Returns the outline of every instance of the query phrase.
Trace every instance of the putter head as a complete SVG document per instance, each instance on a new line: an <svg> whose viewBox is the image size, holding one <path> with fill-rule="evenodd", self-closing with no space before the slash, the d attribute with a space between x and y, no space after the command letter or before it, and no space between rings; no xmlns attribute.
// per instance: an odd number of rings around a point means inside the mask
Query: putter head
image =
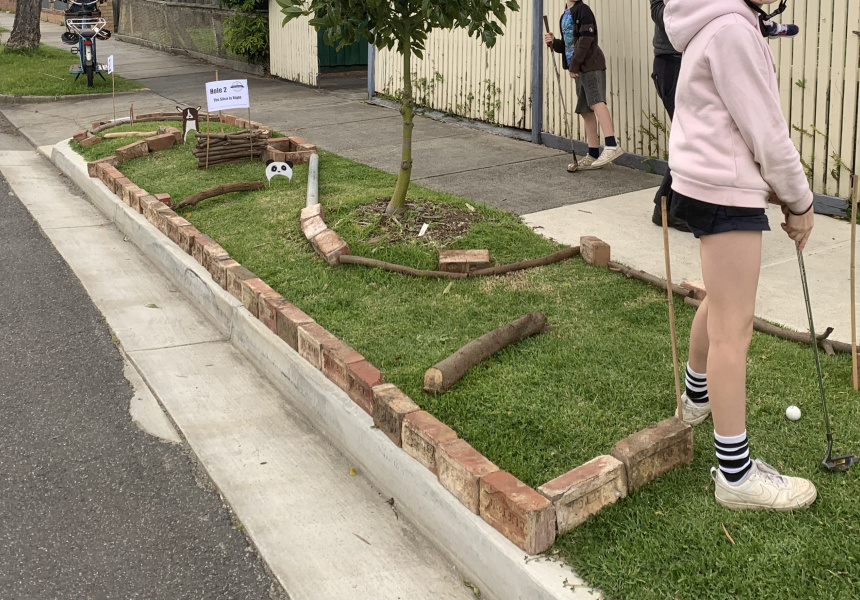
<svg viewBox="0 0 860 600"><path fill-rule="evenodd" d="M846 471L854 464L858 462L858 458L853 455L846 455L834 457L831 456L832 446L832 440L828 435L827 452L826 457L821 463L824 468L829 471L835 471L842 472Z"/></svg>

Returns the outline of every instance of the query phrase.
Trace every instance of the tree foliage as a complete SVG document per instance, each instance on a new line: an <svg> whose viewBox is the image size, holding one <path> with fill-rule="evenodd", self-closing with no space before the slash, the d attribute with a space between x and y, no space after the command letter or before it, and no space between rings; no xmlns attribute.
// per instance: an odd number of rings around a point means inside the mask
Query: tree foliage
<svg viewBox="0 0 860 600"><path fill-rule="evenodd" d="M224 43L225 48L237 55L245 57L250 63L268 65L269 59L269 37L268 0L221 0L221 6L235 9L235 15L226 19L224 23L225 38Z"/></svg>
<svg viewBox="0 0 860 600"><path fill-rule="evenodd" d="M402 211L411 173L411 136L413 111L411 55L422 59L428 34L435 29L464 29L488 47L494 46L497 36L503 34L502 26L506 23L506 9L520 10L515 0L277 0L284 15L283 24L302 15L310 16L310 25L316 28L325 27L324 42L339 49L346 45L365 40L378 49L394 49L403 56L403 96L401 113L404 121L402 162L396 189L388 209L389 213Z"/></svg>

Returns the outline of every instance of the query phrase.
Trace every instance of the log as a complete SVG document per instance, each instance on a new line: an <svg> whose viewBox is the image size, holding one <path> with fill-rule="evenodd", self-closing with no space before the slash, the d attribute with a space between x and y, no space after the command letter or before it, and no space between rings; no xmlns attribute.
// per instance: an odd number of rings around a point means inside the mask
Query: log
<svg viewBox="0 0 860 600"><path fill-rule="evenodd" d="M755 330L784 340L811 345L809 333L795 332L763 320L757 317L754 317L753 325ZM828 339L829 335L833 332L833 327L828 327L824 332L816 335L817 345L823 349L828 355L832 355L836 352L851 353L851 345L847 343ZM683 300L688 305L697 308L702 302L691 297L688 297Z"/></svg>
<svg viewBox="0 0 860 600"><path fill-rule="evenodd" d="M580 254L580 246L567 248L545 256L534 259L525 260L514 263L487 268L474 270L468 273L468 277L476 277L498 275L514 271L532 268L551 264L571 258Z"/></svg>
<svg viewBox="0 0 860 600"><path fill-rule="evenodd" d="M190 195L181 202L171 207L175 210L187 206L194 206L201 201L213 197L233 192L260 190L266 186L261 182L238 182L240 183L223 184L213 188Z"/></svg>
<svg viewBox="0 0 860 600"><path fill-rule="evenodd" d="M102 137L105 139L110 139L128 137L151 137L157 135L157 131L147 132L137 132L132 131L128 132L120 132L104 134Z"/></svg>
<svg viewBox="0 0 860 600"><path fill-rule="evenodd" d="M666 281L643 271L630 268L610 260L607 266L610 270L623 273L626 277L644 281L661 289L666 290ZM691 297L694 292L674 283L672 289L674 294L686 298Z"/></svg>
<svg viewBox="0 0 860 600"><path fill-rule="evenodd" d="M431 367L425 372L423 389L430 393L441 393L446 391L462 378L470 368L480 363L500 350L514 343L541 332L545 329L547 322L545 315L538 310L521 317L514 321L485 334L470 342L442 361Z"/></svg>
<svg viewBox="0 0 860 600"><path fill-rule="evenodd" d="M338 258L340 263L348 263L381 268L393 272L415 276L437 278L466 279L467 273L458 273L439 271L435 271L416 269L406 266L386 262L364 257L353 255L343 255Z"/></svg>

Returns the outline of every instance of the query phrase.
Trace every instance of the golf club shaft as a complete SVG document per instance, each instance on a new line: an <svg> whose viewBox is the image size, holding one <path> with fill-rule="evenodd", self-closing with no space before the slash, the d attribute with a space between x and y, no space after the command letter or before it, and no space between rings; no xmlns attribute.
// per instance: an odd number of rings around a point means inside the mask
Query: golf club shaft
<svg viewBox="0 0 860 600"><path fill-rule="evenodd" d="M832 433L827 408L820 361L816 336L814 328L812 312L805 268L802 252L798 244L796 244L796 248L801 277L805 303L809 324L809 328L814 355L817 374L826 430L828 441L832 440Z"/></svg>
<svg viewBox="0 0 860 600"><path fill-rule="evenodd" d="M559 98L562 104L565 127L565 134L570 143L570 148L574 162L574 164L578 163L578 159L574 148L574 144L572 136L572 131L570 127L567 109L562 90L562 84L559 70L558 69L555 53L551 48L551 44L546 44L550 49L552 56L552 62L557 82ZM548 21L546 15L543 16L546 32L550 33Z"/></svg>
<svg viewBox="0 0 860 600"><path fill-rule="evenodd" d="M671 344L673 364L673 369L677 409L678 418L683 420L683 410L681 394L675 316L673 291L670 262L668 227L667 198L664 194L661 199L662 226L664 246L664 253L666 276Z"/></svg>

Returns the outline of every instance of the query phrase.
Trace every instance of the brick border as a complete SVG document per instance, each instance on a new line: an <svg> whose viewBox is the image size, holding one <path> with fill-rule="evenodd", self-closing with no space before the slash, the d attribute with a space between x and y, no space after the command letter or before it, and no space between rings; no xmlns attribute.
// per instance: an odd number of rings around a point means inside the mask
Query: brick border
<svg viewBox="0 0 860 600"><path fill-rule="evenodd" d="M612 456L600 456L539 487L537 491L502 470L457 436L456 432L422 409L393 384L385 383L382 374L359 353L325 329L236 261L219 245L173 211L167 194L151 194L135 185L116 168L123 161L118 148L117 155L86 163L89 177L100 179L119 199L146 218L157 229L203 266L217 284L243 303L244 308L342 390L369 415L388 438L436 476L439 483L459 501L521 549L533 555L546 551L555 541L556 535L575 527L607 505L613 503L677 465L693 462L692 427L673 417L620 440L612 449ZM325 224L322 204L316 204L301 210L300 226L317 253L332 266L339 264L339 256L350 253L348 244ZM596 266L609 265L610 246L590 235L582 238L583 258ZM165 133L176 137L177 128L157 134L161 141L150 148L147 139L124 146L138 148L126 153L127 160L172 146ZM142 114L139 119L161 120L173 113ZM92 129L98 132L121 123L95 122ZM75 135L78 140L86 139L92 132L86 130Z"/></svg>

